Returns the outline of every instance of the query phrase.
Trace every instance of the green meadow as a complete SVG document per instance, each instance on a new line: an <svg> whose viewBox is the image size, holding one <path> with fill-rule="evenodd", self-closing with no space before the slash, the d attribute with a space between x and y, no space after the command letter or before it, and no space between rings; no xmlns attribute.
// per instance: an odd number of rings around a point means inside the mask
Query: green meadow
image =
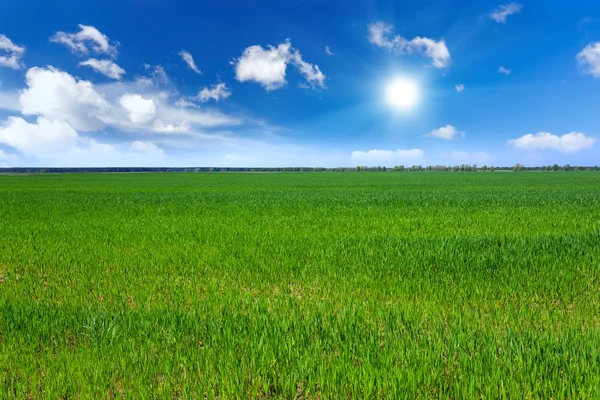
<svg viewBox="0 0 600 400"><path fill-rule="evenodd" d="M600 398L600 172L346 173L76 174L20 176L0 176L0 398L114 398L257 399Z"/></svg>

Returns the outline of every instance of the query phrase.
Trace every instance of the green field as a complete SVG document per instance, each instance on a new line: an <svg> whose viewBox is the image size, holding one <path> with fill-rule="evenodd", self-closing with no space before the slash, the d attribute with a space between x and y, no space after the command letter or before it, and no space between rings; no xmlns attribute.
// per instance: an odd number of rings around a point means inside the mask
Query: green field
<svg viewBox="0 0 600 400"><path fill-rule="evenodd" d="M600 398L600 172L503 173L372 173L186 174L75 174L0 177L0 398L280 398L284 399L399 398Z"/></svg>

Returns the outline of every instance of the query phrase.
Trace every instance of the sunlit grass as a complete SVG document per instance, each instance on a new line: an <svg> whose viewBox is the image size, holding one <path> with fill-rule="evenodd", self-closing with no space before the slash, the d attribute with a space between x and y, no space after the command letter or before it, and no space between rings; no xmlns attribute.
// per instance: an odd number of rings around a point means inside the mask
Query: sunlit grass
<svg viewBox="0 0 600 400"><path fill-rule="evenodd" d="M119 174L0 176L0 397L257 398L596 398L600 396L600 174L594 173L387 173L297 174Z"/></svg>

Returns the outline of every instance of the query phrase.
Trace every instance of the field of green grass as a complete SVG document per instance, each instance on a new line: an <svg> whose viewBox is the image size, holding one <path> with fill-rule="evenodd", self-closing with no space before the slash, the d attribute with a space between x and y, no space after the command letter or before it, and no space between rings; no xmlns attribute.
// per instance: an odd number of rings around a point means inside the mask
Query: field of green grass
<svg viewBox="0 0 600 400"><path fill-rule="evenodd" d="M600 398L600 173L387 173L177 174L87 174L0 176L0 398L274 398L278 399L517 398Z"/></svg>

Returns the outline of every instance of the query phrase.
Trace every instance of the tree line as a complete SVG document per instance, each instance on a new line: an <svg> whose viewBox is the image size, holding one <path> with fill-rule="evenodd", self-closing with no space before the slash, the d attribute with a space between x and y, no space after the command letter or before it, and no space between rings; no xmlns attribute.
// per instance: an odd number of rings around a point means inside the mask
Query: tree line
<svg viewBox="0 0 600 400"><path fill-rule="evenodd" d="M11 174L64 173L136 173L161 172L165 173L176 172L200 172L204 173L217 172L413 172L432 171L465 172L526 171L600 171L600 166L572 166L568 164L561 166L556 164L552 165L529 167L519 164L512 166L490 166L484 165L480 167L476 165L461 164L461 165L446 166L442 165L428 166L416 165L408 166L400 165L389 169L385 166L369 167L365 166L325 168L321 167L274 167L254 168L232 167L108 167L104 168L98 167L89 168L29 167L0 168L0 173Z"/></svg>

